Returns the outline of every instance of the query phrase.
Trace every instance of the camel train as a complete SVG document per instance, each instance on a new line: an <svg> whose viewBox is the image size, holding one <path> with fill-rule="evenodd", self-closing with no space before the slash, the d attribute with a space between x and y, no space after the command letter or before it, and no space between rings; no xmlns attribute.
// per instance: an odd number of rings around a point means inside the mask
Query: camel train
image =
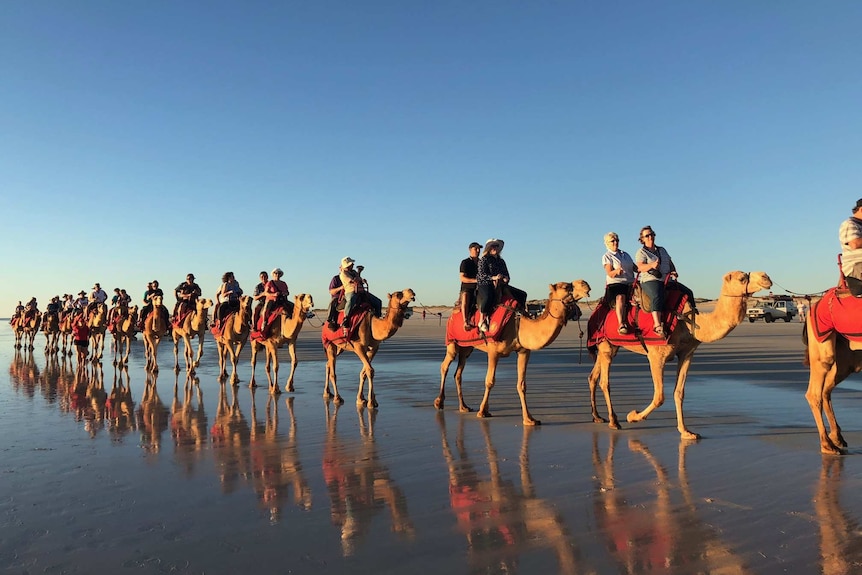
<svg viewBox="0 0 862 575"><path fill-rule="evenodd" d="M650 330L652 320L646 311L634 309L630 323L643 328L629 334L620 333L613 313L592 315L588 328L590 346L595 362L587 378L593 422L607 423L612 429L621 429L610 393L610 366L620 348L648 357L654 397L642 411L632 410L625 419L631 423L643 420L664 403L664 367L673 358L678 359L673 395L680 438L697 440L700 436L686 426L683 407L686 378L694 353L701 343L718 342L745 319L746 300L760 290L770 289L772 283L767 273L733 271L723 275L719 299L712 313L690 314L692 304L682 297L668 314L669 335L655 338ZM270 394L280 394L278 349L287 344L291 362L284 389L293 393L297 364L296 341L307 318L312 316L313 300L307 293L294 297L294 314L280 307L261 333L252 326L251 297L241 296L238 311L228 314L218 329L209 327L208 309L214 306L212 300L201 299L173 325L164 321L167 314L159 295L153 299L156 312L143 319L142 331L147 372L158 371L158 347L163 338L172 337L174 345L174 371L180 372L179 343L184 343L185 370L192 375L200 365L206 331L211 331L218 349L219 379L238 383L237 365L239 355L251 338L251 388L256 386L255 367L258 353L265 351L265 368ZM541 424L529 411L526 398L526 372L531 353L552 344L568 321L580 314L577 301L589 295L590 287L584 280L551 284L546 306L540 317L533 319L510 300L500 303L488 329L480 332L460 315L460 308L453 308L446 327L446 352L440 368L440 389L433 406L442 411L445 401L445 385L451 363L457 359L455 378L459 412L472 412L463 399L462 378L466 361L476 348L488 354L484 393L477 415L482 418L491 416L489 400L499 359L517 353L517 388L525 427ZM845 454L848 447L835 417L831 397L832 389L851 374L862 371L862 335L856 327L862 319L862 298L851 297L844 282L813 301L805 325L805 363L811 368L806 398L814 417L823 454ZM358 308L348 329L336 324L324 324L321 331L326 360L323 397L339 404L344 403L337 386L336 359L345 349L354 353L361 361L356 404L377 409L372 362L382 342L397 334L416 295L410 288L388 295L387 314L376 318L368 305ZM100 303L88 317L92 349L90 361L101 363L105 332L113 334L114 365L128 366L131 343L137 333L137 305L120 314ZM16 349L34 350L35 335L41 331L46 336L45 354L72 355L71 316L21 314L11 321ZM607 419L599 414L596 398L597 387L602 390L607 410ZM197 338L197 350L191 345Z"/></svg>

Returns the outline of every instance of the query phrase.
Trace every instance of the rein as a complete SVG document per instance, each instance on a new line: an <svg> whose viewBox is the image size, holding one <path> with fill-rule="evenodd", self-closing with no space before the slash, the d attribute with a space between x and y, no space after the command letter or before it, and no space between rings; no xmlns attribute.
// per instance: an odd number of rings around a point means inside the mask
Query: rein
<svg viewBox="0 0 862 575"><path fill-rule="evenodd" d="M548 304L555 301L562 303L567 313L562 318L565 326L568 320L569 311L574 308L575 301L572 296L568 296L565 298L554 298L548 300ZM560 317L554 316L551 312L549 305L546 309L548 310L548 316L554 319L561 319Z"/></svg>

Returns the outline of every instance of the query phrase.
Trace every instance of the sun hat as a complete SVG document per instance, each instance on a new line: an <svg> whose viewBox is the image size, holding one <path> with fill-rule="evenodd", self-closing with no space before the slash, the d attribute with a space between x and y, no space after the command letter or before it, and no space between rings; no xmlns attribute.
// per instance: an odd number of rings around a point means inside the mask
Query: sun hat
<svg viewBox="0 0 862 575"><path fill-rule="evenodd" d="M283 275L283 272L281 268L276 268L272 270L271 275Z"/></svg>
<svg viewBox="0 0 862 575"><path fill-rule="evenodd" d="M341 266L342 268L346 268L355 263L355 260L349 257L344 257L341 261Z"/></svg>
<svg viewBox="0 0 862 575"><path fill-rule="evenodd" d="M492 238L487 240L483 251L487 252L494 244L498 245L498 251L502 251L504 246L504 241L496 238Z"/></svg>
<svg viewBox="0 0 862 575"><path fill-rule="evenodd" d="M83 290L82 290L77 294L80 295L87 295L85 291Z"/></svg>
<svg viewBox="0 0 862 575"><path fill-rule="evenodd" d="M854 208L853 211L855 211L862 207L862 198L860 198L856 203Z"/></svg>

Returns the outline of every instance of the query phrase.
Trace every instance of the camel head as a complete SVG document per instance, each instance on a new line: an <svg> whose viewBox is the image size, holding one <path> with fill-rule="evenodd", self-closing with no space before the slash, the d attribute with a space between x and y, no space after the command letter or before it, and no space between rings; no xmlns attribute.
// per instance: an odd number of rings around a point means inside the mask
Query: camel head
<svg viewBox="0 0 862 575"><path fill-rule="evenodd" d="M163 300L163 296L156 295L152 297L151 302L154 308L158 308L162 306Z"/></svg>
<svg viewBox="0 0 862 575"><path fill-rule="evenodd" d="M577 301L585 297L589 296L591 289L590 285L585 281L581 279L572 281L572 294L573 298Z"/></svg>
<svg viewBox="0 0 862 575"><path fill-rule="evenodd" d="M415 293L412 289L408 288L396 293L388 294L390 308L395 308L406 309L411 302L415 301Z"/></svg>
<svg viewBox="0 0 862 575"><path fill-rule="evenodd" d="M295 296L295 309L299 311L300 314L305 315L312 310L314 305L312 296L309 294L303 294L305 293Z"/></svg>
<svg viewBox="0 0 862 575"><path fill-rule="evenodd" d="M766 273L762 272L755 272L747 273L740 271L733 271L726 274L723 279L721 294L731 296L748 296L764 289L769 289L772 285L772 281Z"/></svg>
<svg viewBox="0 0 862 575"><path fill-rule="evenodd" d="M213 301L205 298L201 298L197 300L196 306L196 310L199 314L213 305Z"/></svg>

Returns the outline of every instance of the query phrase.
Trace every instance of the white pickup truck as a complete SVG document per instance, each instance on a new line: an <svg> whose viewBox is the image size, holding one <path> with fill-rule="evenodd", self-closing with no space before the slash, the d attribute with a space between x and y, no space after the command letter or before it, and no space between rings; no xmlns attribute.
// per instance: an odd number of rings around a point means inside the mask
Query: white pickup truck
<svg viewBox="0 0 862 575"><path fill-rule="evenodd" d="M782 319L786 322L790 322L794 317L798 315L798 310L794 302L790 300L779 300L775 301L762 301L747 310L747 315L750 323L762 318L767 323L771 323L778 319Z"/></svg>

